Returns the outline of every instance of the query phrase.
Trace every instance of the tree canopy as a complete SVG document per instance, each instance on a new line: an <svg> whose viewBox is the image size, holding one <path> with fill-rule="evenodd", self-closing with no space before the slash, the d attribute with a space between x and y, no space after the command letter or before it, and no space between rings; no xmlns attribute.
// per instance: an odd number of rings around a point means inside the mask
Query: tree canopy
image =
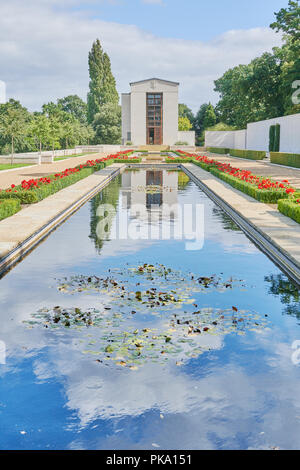
<svg viewBox="0 0 300 470"><path fill-rule="evenodd" d="M69 95L68 97L62 98L57 101L58 106L60 106L62 110L70 114L80 121L83 125L87 123L87 103L86 103L77 95Z"/></svg>
<svg viewBox="0 0 300 470"><path fill-rule="evenodd" d="M180 103L178 106L178 112L179 118L187 118L192 125L192 127L194 127L194 123L195 117L192 111L186 104Z"/></svg>
<svg viewBox="0 0 300 470"><path fill-rule="evenodd" d="M93 126L95 133L95 141L104 144L117 144L121 143L121 108L118 104L114 103L107 103L102 105L99 111L96 115L93 122Z"/></svg>
<svg viewBox="0 0 300 470"><path fill-rule="evenodd" d="M222 77L215 81L215 90L221 95L216 109L219 119L226 124L240 128L245 128L248 123L277 117L286 114L300 113L300 105L292 101L294 91L293 84L300 76L300 11L299 2L290 0L288 6L275 13L276 21L269 26L275 30L285 32L283 47L273 49L272 53L265 53L251 61L250 64L240 65L226 71Z"/></svg>
<svg viewBox="0 0 300 470"><path fill-rule="evenodd" d="M179 117L178 122L178 130L181 131L190 131L192 129L192 125L190 121L187 117Z"/></svg>
<svg viewBox="0 0 300 470"><path fill-rule="evenodd" d="M88 122L93 123L95 116L99 113L102 106L108 103L115 104L119 104L119 96L116 87L116 82L111 70L111 65L109 57L103 50L99 38L93 44L89 56L89 77L90 75L89 90L87 103L88 113L87 111Z"/></svg>
<svg viewBox="0 0 300 470"><path fill-rule="evenodd" d="M269 26L277 32L282 31L288 35L293 43L300 40L300 6L298 1L289 0L288 8L283 8L277 13L275 13L276 21Z"/></svg>

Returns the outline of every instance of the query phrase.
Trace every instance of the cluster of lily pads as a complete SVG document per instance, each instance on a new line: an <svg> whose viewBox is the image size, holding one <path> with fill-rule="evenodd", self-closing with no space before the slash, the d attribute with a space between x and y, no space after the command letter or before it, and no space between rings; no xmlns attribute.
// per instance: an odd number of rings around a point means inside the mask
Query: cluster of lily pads
<svg viewBox="0 0 300 470"><path fill-rule="evenodd" d="M109 276L103 278L96 276L85 276L81 275L73 276L69 279L65 278L58 281L58 288L60 292L72 294L87 292L101 293L108 297L113 304L117 303L121 307L128 305L138 308L149 308L164 307L168 306L176 309L184 304L194 303L190 295L191 293L208 292L212 289L221 292L232 289L238 285L244 286L241 280L235 280L232 278L224 280L220 276L214 275L209 277L201 276L199 277L192 273L184 274L180 271L168 268L161 264L154 265L145 263L136 267L128 267L124 270L117 269L113 270L109 270Z"/></svg>
<svg viewBox="0 0 300 470"><path fill-rule="evenodd" d="M165 186L159 185L148 185L146 186L138 186L136 189L137 192L143 192L147 194L160 193L164 191L165 192L172 192L172 191L177 189L178 188L174 187L163 185Z"/></svg>
<svg viewBox="0 0 300 470"><path fill-rule="evenodd" d="M51 309L44 308L35 313L29 323L31 327L38 325L54 329L61 328L76 329L85 335L83 353L98 357L97 362L107 365L114 364L118 366L127 367L133 370L146 363L164 363L172 359L177 365L181 365L188 359L197 357L205 351L213 348L214 337L223 337L231 333L242 335L247 331L259 331L267 327L267 315L263 318L255 312L243 311L235 307L228 309L200 308L193 297L195 293L203 293L215 290L222 292L241 285L242 281L230 279L224 280L219 276L206 277L171 269L161 264L154 265L145 263L134 267L128 265L123 269L109 270L108 276L104 277L79 275L59 280L57 286L60 293L76 294L89 293L95 296L95 303L99 304L99 308L66 308L58 306ZM154 322L152 314L158 315Z"/></svg>

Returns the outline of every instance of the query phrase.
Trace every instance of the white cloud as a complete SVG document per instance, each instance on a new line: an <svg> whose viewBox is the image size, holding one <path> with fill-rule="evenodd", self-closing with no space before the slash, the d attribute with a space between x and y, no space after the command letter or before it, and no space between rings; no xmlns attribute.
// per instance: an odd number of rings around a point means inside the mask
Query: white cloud
<svg viewBox="0 0 300 470"><path fill-rule="evenodd" d="M163 1L161 0L142 0L142 3L151 4L163 4Z"/></svg>
<svg viewBox="0 0 300 470"><path fill-rule="evenodd" d="M209 100L216 101L217 97L213 90L213 81L222 75L228 68L241 63L246 63L256 56L280 43L280 37L268 28L260 28L230 31L208 42L169 38L161 38L144 31L133 25L124 25L93 18L86 12L61 9L50 0L21 2L20 0L11 0L0 5L0 79L7 83L7 94L20 100L31 109L38 109L45 102L70 94L76 93L85 98L88 88L88 71L87 58L92 42L99 36L105 50L109 53L119 92L126 92L129 88L129 82L154 76L181 82L180 100L197 109L202 102ZM75 0L68 0L67 5L79 3Z"/></svg>

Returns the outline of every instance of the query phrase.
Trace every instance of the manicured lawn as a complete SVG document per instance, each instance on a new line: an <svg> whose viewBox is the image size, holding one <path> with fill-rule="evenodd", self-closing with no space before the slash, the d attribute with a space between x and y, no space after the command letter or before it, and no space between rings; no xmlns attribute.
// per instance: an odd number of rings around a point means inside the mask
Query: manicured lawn
<svg viewBox="0 0 300 470"><path fill-rule="evenodd" d="M22 163L20 164L12 164L14 165L8 164L0 164L0 171L2 170L6 170L11 169L24 167L34 165L32 164L26 164Z"/></svg>

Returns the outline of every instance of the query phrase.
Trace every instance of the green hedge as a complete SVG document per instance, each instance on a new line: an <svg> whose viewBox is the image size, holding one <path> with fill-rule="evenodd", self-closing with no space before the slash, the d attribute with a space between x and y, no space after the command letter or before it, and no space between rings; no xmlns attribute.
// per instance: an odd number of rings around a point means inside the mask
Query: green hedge
<svg viewBox="0 0 300 470"><path fill-rule="evenodd" d="M196 160L193 158L192 157L190 158L186 157L188 158L166 158L165 161L167 163L193 163L198 166L199 166L205 170L210 172L210 168L214 167L214 166L206 164L206 163Z"/></svg>
<svg viewBox="0 0 300 470"><path fill-rule="evenodd" d="M253 185L221 171L215 168L211 167L210 172L217 177L229 184L233 187L250 196L261 202L270 203L276 203L280 199L289 198L288 194L286 193L284 189L276 191L274 190L262 190L257 187Z"/></svg>
<svg viewBox="0 0 300 470"><path fill-rule="evenodd" d="M281 128L280 124L275 124L277 125L271 125L269 129L269 151L272 152L279 152L280 148L280 140Z"/></svg>
<svg viewBox="0 0 300 470"><path fill-rule="evenodd" d="M166 158L165 161L167 163L195 163L194 158L190 157L192 158L186 157L188 158L177 157L179 158Z"/></svg>
<svg viewBox="0 0 300 470"><path fill-rule="evenodd" d="M199 166L203 169L209 172L212 168L216 168L215 167L214 165L210 165L204 162L197 160L196 159L193 163L198 166Z"/></svg>
<svg viewBox="0 0 300 470"><path fill-rule="evenodd" d="M271 125L269 129L269 152L270 152L274 151L275 147L275 125Z"/></svg>
<svg viewBox="0 0 300 470"><path fill-rule="evenodd" d="M0 199L8 199L16 198L23 204L30 204L38 202L55 193L91 175L96 171L98 171L115 162L122 163L122 160L118 159L110 159L112 160L97 163L95 166L82 169L78 172L61 179L55 180L48 184L44 184L39 188L27 190L22 189L21 185L15 187L13 191L9 192L4 191L0 193ZM131 161L137 164L141 162L141 158L135 158ZM53 174L50 178L54 176Z"/></svg>
<svg viewBox="0 0 300 470"><path fill-rule="evenodd" d="M283 214L291 218L297 222L298 223L300 223L300 205L295 202L292 200L284 200L284 199L278 201L278 210Z"/></svg>
<svg viewBox="0 0 300 470"><path fill-rule="evenodd" d="M228 154L230 149L228 148L222 148L216 147L218 148L212 147L207 147L207 150L212 153L221 154Z"/></svg>
<svg viewBox="0 0 300 470"><path fill-rule="evenodd" d="M83 168L80 172L73 174L61 179L55 180L48 184L44 184L39 188L27 190L22 189L21 185L15 187L12 192L5 192L7 191L0 192L0 199L17 199L23 204L30 204L38 202L62 189L63 189L89 176L95 172L100 170L113 162L115 160L110 160L112 161L102 162L97 164L96 166L87 168Z"/></svg>
<svg viewBox="0 0 300 470"><path fill-rule="evenodd" d="M300 154L285 153L275 152L271 152L270 155L271 163L277 164L294 167L295 168L300 168Z"/></svg>
<svg viewBox="0 0 300 470"><path fill-rule="evenodd" d="M264 151L243 150L235 149L230 149L229 153L230 153L231 156L236 157L248 159L257 160L261 160L265 158L266 156L266 152Z"/></svg>
<svg viewBox="0 0 300 470"><path fill-rule="evenodd" d="M274 152L279 152L280 148L280 137L281 129L280 124L276 124L275 126L275 130L274 147Z"/></svg>
<svg viewBox="0 0 300 470"><path fill-rule="evenodd" d="M0 220L2 220L6 218L11 216L16 213L21 209L21 205L20 200L16 199L8 199L10 200L4 199L0 199Z"/></svg>
<svg viewBox="0 0 300 470"><path fill-rule="evenodd" d="M84 168L79 172L68 176L62 179L55 180L48 184L44 184L39 188L27 190L23 190L20 186L17 186L14 191L8 193L4 192L0 193L0 199L7 199L16 198L23 204L30 204L35 203L53 194L62 189L71 185L92 174L95 170L91 167L92 168Z"/></svg>

